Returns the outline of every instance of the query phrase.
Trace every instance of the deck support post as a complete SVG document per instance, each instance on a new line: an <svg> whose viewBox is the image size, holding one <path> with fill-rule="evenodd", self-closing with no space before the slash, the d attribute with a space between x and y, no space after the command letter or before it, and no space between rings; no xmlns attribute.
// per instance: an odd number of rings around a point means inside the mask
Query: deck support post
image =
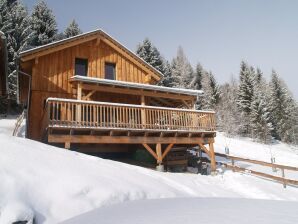
<svg viewBox="0 0 298 224"><path fill-rule="evenodd" d="M215 157L214 146L213 144L214 140L210 141L209 140L208 146L209 144L209 151L206 146L203 145L205 144L199 143L199 147L209 156L211 164L211 174L214 175L216 170L216 161Z"/></svg>
<svg viewBox="0 0 298 224"><path fill-rule="evenodd" d="M81 100L82 98L82 84L79 82L77 86L77 100ZM77 121L80 122L81 120L81 104L78 104L77 107L77 115L76 113L77 117Z"/></svg>
<svg viewBox="0 0 298 224"><path fill-rule="evenodd" d="M144 108L142 108L141 111L141 123L143 128L146 128L146 112ZM143 106L147 105L146 104L145 96L143 95L141 95L141 105Z"/></svg>
<svg viewBox="0 0 298 224"><path fill-rule="evenodd" d="M156 151L157 159L157 163L160 165L162 162L162 158L163 160L162 155L161 145L162 144L158 143L156 145Z"/></svg>
<svg viewBox="0 0 298 224"><path fill-rule="evenodd" d="M157 143L156 146L157 163L157 165L156 170L162 172L164 171L164 166L162 164L163 157L162 156L162 152L161 143Z"/></svg>
<svg viewBox="0 0 298 224"><path fill-rule="evenodd" d="M70 149L70 142L65 142L65 147L63 148L67 149Z"/></svg>
<svg viewBox="0 0 298 224"><path fill-rule="evenodd" d="M210 157L211 163L211 174L213 174L214 176L216 169L216 163L214 149L213 142L212 142L210 143L209 144Z"/></svg>

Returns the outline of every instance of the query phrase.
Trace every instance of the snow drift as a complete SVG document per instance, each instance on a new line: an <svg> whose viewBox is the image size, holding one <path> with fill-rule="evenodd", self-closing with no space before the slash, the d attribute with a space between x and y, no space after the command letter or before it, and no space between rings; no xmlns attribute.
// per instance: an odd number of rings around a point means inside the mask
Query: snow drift
<svg viewBox="0 0 298 224"><path fill-rule="evenodd" d="M163 173L118 162L103 159L47 145L31 140L9 136L7 121L3 120L0 123L0 177L1 181L0 188L0 223L9 223L14 220L29 219L34 215L36 223L57 223L91 210L133 200L168 198L175 198L179 197L188 198L194 197L225 198L245 198L298 201L298 189L291 187L283 189L282 185L255 177L227 171L217 176L204 176L186 173ZM287 150L291 158L297 158L295 152ZM257 144L246 140L247 144L255 145Z"/></svg>

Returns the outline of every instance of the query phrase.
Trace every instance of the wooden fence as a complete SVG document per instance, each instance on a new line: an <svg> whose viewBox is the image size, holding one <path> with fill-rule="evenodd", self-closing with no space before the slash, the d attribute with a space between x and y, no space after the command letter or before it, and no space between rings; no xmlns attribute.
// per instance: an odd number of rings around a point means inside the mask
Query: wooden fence
<svg viewBox="0 0 298 224"><path fill-rule="evenodd" d="M201 111L181 109L156 107L138 105L120 104L103 102L70 100L58 99L48 99L45 112L48 125L51 126L56 126L96 128L137 129L166 130L175 130L211 132L215 131L215 119L214 112Z"/></svg>
<svg viewBox="0 0 298 224"><path fill-rule="evenodd" d="M236 172L243 172L253 174L262 177L266 178L282 183L285 188L286 186L287 185L293 185L298 186L298 180L288 179L285 176L285 170L295 171L297 172L298 171L298 167L295 167L278 164L271 163L262 161L244 158L220 153L215 153L216 156L225 158L231 160L231 164L226 163L222 162L217 162L225 167L231 169ZM235 161L240 161L259 165L269 167L273 169L280 169L281 171L281 177L249 169L241 167L235 165Z"/></svg>

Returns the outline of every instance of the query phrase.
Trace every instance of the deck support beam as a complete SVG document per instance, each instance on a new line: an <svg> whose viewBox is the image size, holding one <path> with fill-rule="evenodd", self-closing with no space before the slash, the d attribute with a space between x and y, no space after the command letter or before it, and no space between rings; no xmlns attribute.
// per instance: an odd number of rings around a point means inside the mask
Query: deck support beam
<svg viewBox="0 0 298 224"><path fill-rule="evenodd" d="M53 143L63 143L68 142L72 143L76 143L105 144L158 144L156 143L165 144L180 144L197 145L200 143L201 145L211 143L213 138L208 138L194 137L188 138L190 137L170 137L138 136L112 136L106 135L108 136L85 135L74 135L52 134L48 134L48 142Z"/></svg>
<svg viewBox="0 0 298 224"><path fill-rule="evenodd" d="M156 147L157 161L158 165L161 165L162 163L163 158L162 157L162 152L161 145L162 144L158 143L157 142Z"/></svg>
<svg viewBox="0 0 298 224"><path fill-rule="evenodd" d="M145 144L142 144L153 157L157 160L158 160L158 156L157 155L154 151L154 149L153 151L149 145L144 143Z"/></svg>
<svg viewBox="0 0 298 224"><path fill-rule="evenodd" d="M67 149L70 149L70 142L65 142L65 147L63 148Z"/></svg>
<svg viewBox="0 0 298 224"><path fill-rule="evenodd" d="M199 143L199 147L209 156L211 163L211 171L213 174L216 170L216 162L214 150L213 141L211 141L208 143L209 147L209 151L206 146L203 145L205 144Z"/></svg>
<svg viewBox="0 0 298 224"><path fill-rule="evenodd" d="M165 157L169 152L172 148L174 144L172 143L170 144L169 144L165 150L162 155L162 159L166 158Z"/></svg>

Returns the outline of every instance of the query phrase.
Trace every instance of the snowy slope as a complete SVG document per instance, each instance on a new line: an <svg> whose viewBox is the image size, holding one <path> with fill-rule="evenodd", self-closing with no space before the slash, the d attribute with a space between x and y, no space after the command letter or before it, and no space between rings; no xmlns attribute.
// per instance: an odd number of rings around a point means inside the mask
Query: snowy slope
<svg viewBox="0 0 298 224"><path fill-rule="evenodd" d="M54 147L26 139L9 136L8 120L0 120L0 223L10 223L18 217L35 215L37 223L56 223L94 209L132 200L185 197L245 198L298 201L298 189L291 187L283 189L281 184L268 181L255 177L227 171L222 175L214 176L204 176L192 174L163 173L114 161L106 160ZM296 156L295 152L290 149L291 155ZM250 142L249 144L256 145Z"/></svg>
<svg viewBox="0 0 298 224"><path fill-rule="evenodd" d="M135 224L139 223L146 224L163 224L167 223L176 224L189 224L198 223L213 224L217 223L224 224L238 223L245 224L268 224L297 223L298 218L297 207L297 203L266 200L233 199L225 198L221 199L215 198L178 198L174 199L145 200L123 203L103 208L97 209L66 221L61 224L79 224L83 223L94 224L100 223L111 224L119 223L124 224Z"/></svg>

